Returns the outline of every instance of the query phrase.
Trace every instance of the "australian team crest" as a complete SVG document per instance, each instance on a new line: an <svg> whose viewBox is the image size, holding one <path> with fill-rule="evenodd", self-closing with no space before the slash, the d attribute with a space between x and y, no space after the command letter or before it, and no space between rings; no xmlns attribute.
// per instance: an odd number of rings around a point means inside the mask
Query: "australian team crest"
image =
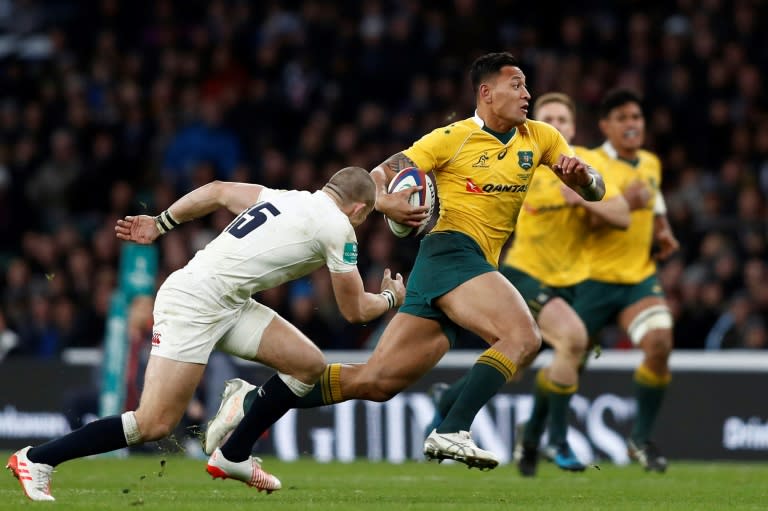
<svg viewBox="0 0 768 511"><path fill-rule="evenodd" d="M518 164L522 169L526 170L530 169L533 165L533 151L518 151Z"/></svg>

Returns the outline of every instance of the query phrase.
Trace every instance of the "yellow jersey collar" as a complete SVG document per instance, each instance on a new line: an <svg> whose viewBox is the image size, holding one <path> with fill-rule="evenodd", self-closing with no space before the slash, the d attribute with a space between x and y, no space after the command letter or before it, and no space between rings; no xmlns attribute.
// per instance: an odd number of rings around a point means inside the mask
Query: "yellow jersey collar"
<svg viewBox="0 0 768 511"><path fill-rule="evenodd" d="M618 159L618 153L616 149L614 148L610 142L606 140L602 145L601 147L604 152L612 159Z"/></svg>
<svg viewBox="0 0 768 511"><path fill-rule="evenodd" d="M478 126L481 130L485 125L485 123L483 119L479 117L476 109L472 118L472 119ZM518 132L528 133L527 124L527 120L521 125L516 127Z"/></svg>

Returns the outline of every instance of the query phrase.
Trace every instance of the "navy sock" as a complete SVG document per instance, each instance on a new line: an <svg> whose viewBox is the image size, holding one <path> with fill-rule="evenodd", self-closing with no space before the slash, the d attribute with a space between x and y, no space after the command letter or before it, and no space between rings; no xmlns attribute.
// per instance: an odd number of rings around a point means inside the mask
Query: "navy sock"
<svg viewBox="0 0 768 511"><path fill-rule="evenodd" d="M261 435L295 405L299 397L291 391L276 373L257 391L251 405L247 410L243 419L233 432L229 438L221 448L221 452L227 460L238 462L246 460L251 454L254 445Z"/></svg>
<svg viewBox="0 0 768 511"><path fill-rule="evenodd" d="M123 430L122 420L120 416L110 416L90 423L64 436L28 450L27 457L33 462L56 466L64 461L112 451L122 448L128 447Z"/></svg>

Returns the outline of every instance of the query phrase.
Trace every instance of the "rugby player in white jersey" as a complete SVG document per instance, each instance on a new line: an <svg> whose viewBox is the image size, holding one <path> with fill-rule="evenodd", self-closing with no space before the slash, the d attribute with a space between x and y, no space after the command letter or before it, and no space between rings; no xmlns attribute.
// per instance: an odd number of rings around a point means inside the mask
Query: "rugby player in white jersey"
<svg viewBox="0 0 768 511"><path fill-rule="evenodd" d="M117 238L147 245L175 226L223 207L238 215L220 235L201 250L184 267L171 274L161 286L155 299L152 347L138 410L96 420L69 434L36 447L26 447L10 456L7 466L19 480L26 495L33 500L54 500L50 490L52 469L67 460L110 451L167 437L176 427L202 377L210 353L216 349L275 368L279 372L264 384L262 392L278 398L279 405L270 409L268 414L280 416L293 406L296 400L310 391L327 366L323 354L305 335L269 308L253 300L252 294L301 277L324 265L329 269L336 300L343 317L352 322L368 322L403 302L405 290L401 275L394 278L385 270L379 294L366 292L357 267L357 243L354 228L364 221L373 208L376 194L374 182L367 171L358 167L347 167L334 174L320 191L276 191L256 184L213 182L189 192L156 217L138 215L116 221ZM268 493L281 488L280 480L261 469L258 458L229 460L218 450L216 460L208 462L208 471L216 477L234 478Z"/></svg>

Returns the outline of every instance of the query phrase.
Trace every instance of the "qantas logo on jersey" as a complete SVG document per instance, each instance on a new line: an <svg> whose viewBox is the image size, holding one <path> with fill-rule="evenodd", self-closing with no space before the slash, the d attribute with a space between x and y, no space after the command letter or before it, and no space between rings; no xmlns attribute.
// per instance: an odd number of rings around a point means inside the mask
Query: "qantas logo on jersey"
<svg viewBox="0 0 768 511"><path fill-rule="evenodd" d="M467 178L466 183L466 191L473 193L509 192L527 192L528 188L528 184L498 184L490 183L479 185L474 182L471 178Z"/></svg>

